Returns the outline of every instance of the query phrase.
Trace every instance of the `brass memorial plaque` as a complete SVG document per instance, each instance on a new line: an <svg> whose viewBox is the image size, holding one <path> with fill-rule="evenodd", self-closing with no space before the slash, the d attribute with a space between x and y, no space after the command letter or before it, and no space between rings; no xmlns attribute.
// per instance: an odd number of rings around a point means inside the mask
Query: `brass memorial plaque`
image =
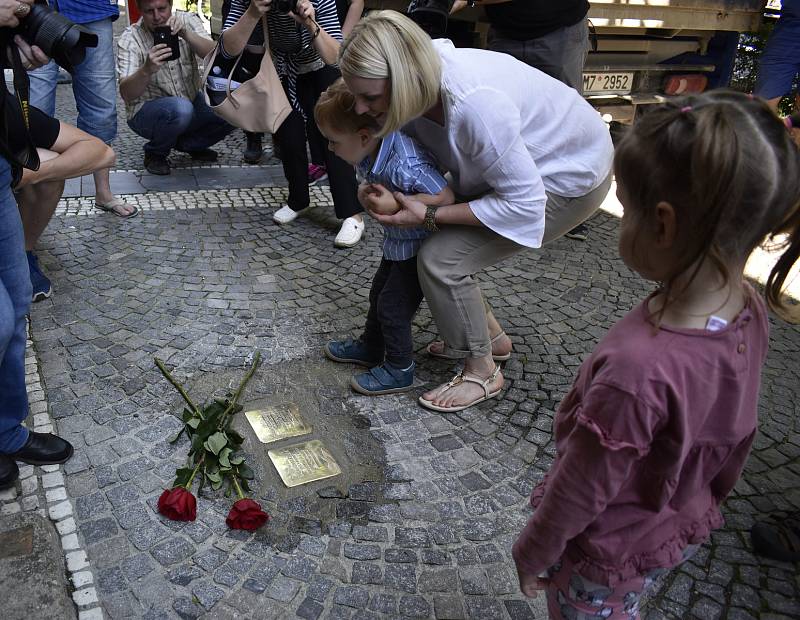
<svg viewBox="0 0 800 620"><path fill-rule="evenodd" d="M312 432L312 427L302 419L298 406L294 403L285 403L280 405L270 406L260 410L246 411L245 416L253 429L260 442L265 444L292 437L308 434Z"/></svg>
<svg viewBox="0 0 800 620"><path fill-rule="evenodd" d="M341 469L320 440L312 440L307 442L267 451L268 454L285 485L289 488L341 474Z"/></svg>

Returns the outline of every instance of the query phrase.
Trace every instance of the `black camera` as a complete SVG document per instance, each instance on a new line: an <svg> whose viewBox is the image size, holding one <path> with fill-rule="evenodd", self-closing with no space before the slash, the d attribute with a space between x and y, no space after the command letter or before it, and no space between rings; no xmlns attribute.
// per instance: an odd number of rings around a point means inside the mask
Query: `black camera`
<svg viewBox="0 0 800 620"><path fill-rule="evenodd" d="M87 47L96 47L98 43L98 37L81 26L74 23L49 7L46 0L36 0L28 14L13 31L14 34L20 34L29 44L38 46L59 65L68 71L72 72L76 66L84 60Z"/></svg>
<svg viewBox="0 0 800 620"><path fill-rule="evenodd" d="M276 0L276 9L280 14L296 13L296 11L299 0Z"/></svg>
<svg viewBox="0 0 800 620"><path fill-rule="evenodd" d="M432 38L444 38L446 35L449 14L455 0L412 0L407 9L407 15L414 21Z"/></svg>

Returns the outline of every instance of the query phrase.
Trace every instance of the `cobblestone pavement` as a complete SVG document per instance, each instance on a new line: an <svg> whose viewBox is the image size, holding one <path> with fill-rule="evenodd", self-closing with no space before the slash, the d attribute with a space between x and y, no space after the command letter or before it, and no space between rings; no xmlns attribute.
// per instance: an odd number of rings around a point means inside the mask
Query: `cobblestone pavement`
<svg viewBox="0 0 800 620"><path fill-rule="evenodd" d="M154 504L185 454L186 446L166 443L177 428L178 401L152 363L153 355L165 360L179 378L198 391L240 374L258 348L266 359L248 391L248 398L302 386L279 384L285 368L321 365L321 346L329 338L359 331L366 311L368 287L379 258L380 229L369 225L366 240L350 252L332 247L336 224L325 206L281 229L268 216L284 197L282 188L148 194L129 197L144 213L125 221L92 211L90 198L65 199L40 243L39 257L54 286L54 297L33 307L32 335L49 409L58 431L76 445L76 456L63 467L69 504L55 512L48 496L13 509L47 507L61 531L76 530L81 551L67 570L82 573L79 606L87 620L99 617L96 598L108 618L544 618L542 606L519 596L509 547L528 516L527 497L553 459L552 425L554 412L582 359L611 325L645 294L648 287L616 258L616 218L603 212L593 218L588 242L557 241L545 250L522 255L482 274L483 288L516 347L504 370L507 383L501 398L453 415L437 415L417 407L414 393L374 398L353 395L343 379L316 390L315 396L333 425L360 419L364 440L349 446L351 453L373 444L380 456L379 475L333 490L345 478L313 484L287 500L260 474L253 493L274 518L256 534L228 531L223 521L231 500L203 495L196 523L174 523L159 516ZM800 614L797 566L763 560L752 553L748 530L755 518L800 510L800 434L798 428L800 329L774 320L761 402L761 430L744 476L724 509L727 522L688 564L667 576L651 600L647 618L797 618ZM448 379L453 367L425 356L423 347L436 333L424 305L414 327L420 381L427 383ZM313 190L316 202L330 202L323 188Z"/></svg>

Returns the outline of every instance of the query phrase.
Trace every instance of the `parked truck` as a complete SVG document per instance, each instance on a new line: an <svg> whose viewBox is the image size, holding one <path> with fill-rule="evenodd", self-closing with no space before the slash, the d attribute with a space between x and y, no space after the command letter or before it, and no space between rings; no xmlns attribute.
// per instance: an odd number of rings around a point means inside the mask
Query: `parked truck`
<svg viewBox="0 0 800 620"><path fill-rule="evenodd" d="M594 0L590 2L591 44L583 76L584 94L602 113L610 115L613 120L626 123L632 120L638 107L660 101L665 97L727 85L730 81L740 33L758 29L766 0ZM478 6L461 11L452 17L452 26L462 39L465 28L475 33L470 44L483 45L488 27L483 9ZM392 9L405 12L409 0L365 0L366 9ZM212 30L219 31L221 0L212 0Z"/></svg>

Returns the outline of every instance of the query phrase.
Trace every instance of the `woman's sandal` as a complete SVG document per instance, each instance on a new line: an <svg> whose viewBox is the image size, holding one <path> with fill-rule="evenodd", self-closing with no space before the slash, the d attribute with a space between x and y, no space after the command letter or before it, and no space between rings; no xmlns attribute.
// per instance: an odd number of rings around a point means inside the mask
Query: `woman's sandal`
<svg viewBox="0 0 800 620"><path fill-rule="evenodd" d="M453 387L466 382L480 385L484 391L484 396L477 398L471 402L464 404L445 407L433 404L433 401L426 399L422 396L418 397L418 402L424 407L434 411L451 413L461 411L467 408L498 396L502 390L502 386L491 392L489 387L496 379L500 371L500 367L498 364L491 375L485 379L478 378L467 375L462 371L455 375L447 384L443 385L436 395L437 397Z"/></svg>
<svg viewBox="0 0 800 620"><path fill-rule="evenodd" d="M434 340L427 345L426 348L427 353L433 357L443 359L456 360L461 358L444 353L444 343L440 340ZM497 362L506 361L511 358L511 352L500 355L492 355L493 360ZM493 344L507 334L503 330L500 333L490 340L490 344ZM442 351L436 351L431 348L435 345L442 348Z"/></svg>

